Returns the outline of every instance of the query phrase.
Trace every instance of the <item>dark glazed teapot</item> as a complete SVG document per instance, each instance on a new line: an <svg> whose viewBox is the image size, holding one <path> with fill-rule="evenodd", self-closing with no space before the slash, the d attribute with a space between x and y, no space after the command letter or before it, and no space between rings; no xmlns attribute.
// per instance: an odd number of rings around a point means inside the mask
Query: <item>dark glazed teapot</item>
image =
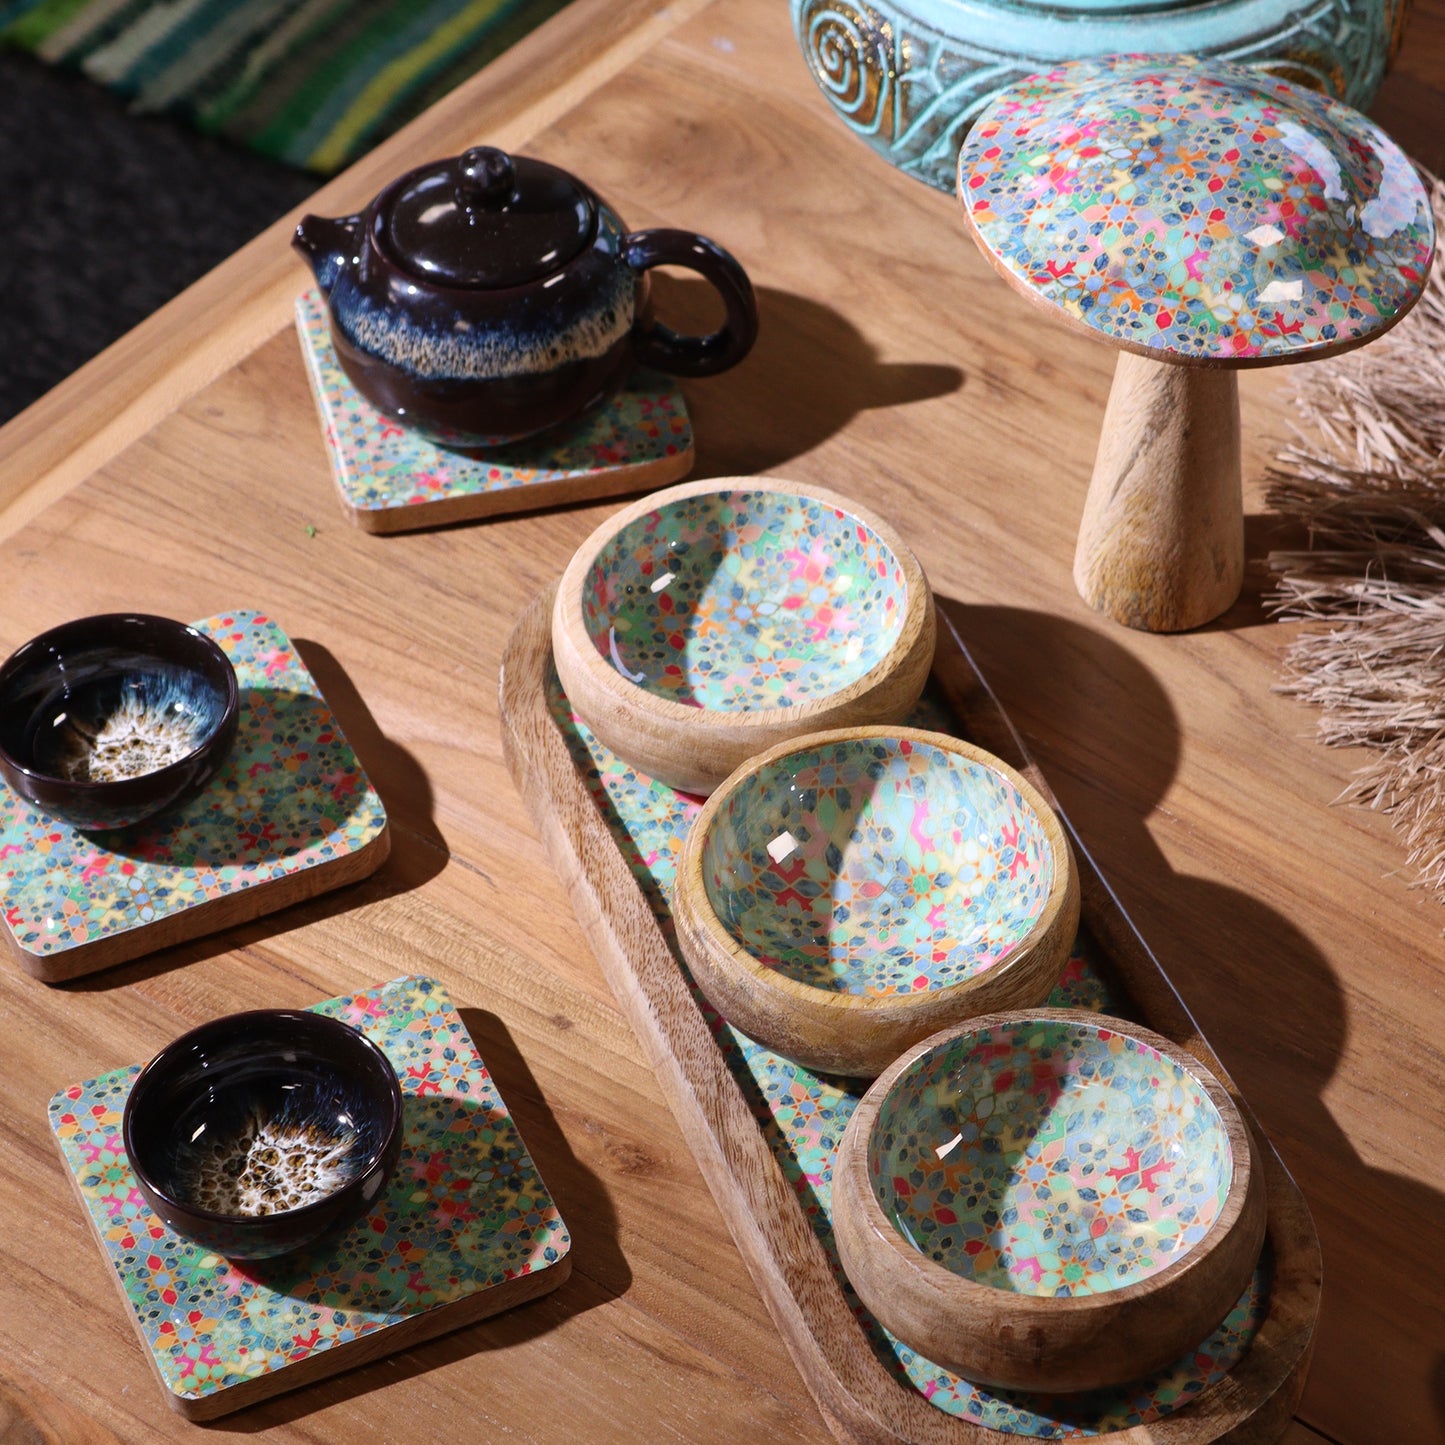
<svg viewBox="0 0 1445 1445"><path fill-rule="evenodd" d="M332 220L308 214L297 227L293 245L305 256L329 302L332 338L342 367L361 393L385 414L445 445L481 448L518 440L576 416L619 389L634 361L679 376L705 376L725 370L745 357L757 335L756 301L746 273L722 247L697 234L665 228L629 233L615 211L574 176L544 162L482 146L402 175L357 215ZM724 327L708 336L682 336L652 319L647 271L658 264L695 269L718 290L726 310Z"/></svg>

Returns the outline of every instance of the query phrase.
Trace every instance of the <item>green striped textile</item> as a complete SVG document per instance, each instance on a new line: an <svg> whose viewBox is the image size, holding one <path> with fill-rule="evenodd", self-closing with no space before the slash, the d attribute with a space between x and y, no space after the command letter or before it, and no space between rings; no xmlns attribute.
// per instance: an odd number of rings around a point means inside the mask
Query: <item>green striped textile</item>
<svg viewBox="0 0 1445 1445"><path fill-rule="evenodd" d="M287 163L325 175L341 169L557 11L567 0L0 0L0 42L29 50L47 62L70 66L130 99L135 111L178 115L206 133L217 134Z"/></svg>

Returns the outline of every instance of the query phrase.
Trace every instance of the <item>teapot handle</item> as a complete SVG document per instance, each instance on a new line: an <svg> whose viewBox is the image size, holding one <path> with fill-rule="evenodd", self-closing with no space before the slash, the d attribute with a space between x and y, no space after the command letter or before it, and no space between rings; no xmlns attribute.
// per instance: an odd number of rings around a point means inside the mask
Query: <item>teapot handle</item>
<svg viewBox="0 0 1445 1445"><path fill-rule="evenodd" d="M716 289L725 305L726 318L722 329L704 336L685 336L656 321L637 332L635 339L635 356L639 362L673 375L699 377L719 373L741 362L754 344L759 320L753 288L742 266L725 250L709 239L691 232L670 229L648 229L625 236L622 251L629 268L639 273L658 265L672 265L696 271Z"/></svg>

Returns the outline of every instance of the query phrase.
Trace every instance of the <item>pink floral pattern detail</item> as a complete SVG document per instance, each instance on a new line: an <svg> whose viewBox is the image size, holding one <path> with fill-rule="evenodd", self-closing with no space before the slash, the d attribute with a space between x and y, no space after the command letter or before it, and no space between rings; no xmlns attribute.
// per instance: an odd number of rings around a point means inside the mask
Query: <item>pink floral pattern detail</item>
<svg viewBox="0 0 1445 1445"><path fill-rule="evenodd" d="M901 629L907 589L902 567L888 545L857 517L814 499L771 491L717 491L671 501L629 524L598 553L582 589L583 622L598 653L637 686L674 702L724 711L783 708L828 695L854 682L883 661Z"/></svg>
<svg viewBox="0 0 1445 1445"><path fill-rule="evenodd" d="M1029 934L1043 911L1055 872L1043 822L1009 779L990 768L934 746L905 739L868 739L787 753L733 791L718 810L703 849L702 874L709 901L730 936L764 964L814 987L869 996L900 995L953 985L979 976L1008 956Z"/></svg>
<svg viewBox="0 0 1445 1445"><path fill-rule="evenodd" d="M1234 1170L1230 1142L1217 1109L1196 1077L1146 1043L1093 1023L1035 1022L966 1033L923 1056L897 1083L880 1113L869 1163L873 1188L884 1210L922 1253L963 1277L1018 1293L1060 1297L1095 1294L1132 1285L1172 1265L1206 1236L1223 1208Z"/></svg>

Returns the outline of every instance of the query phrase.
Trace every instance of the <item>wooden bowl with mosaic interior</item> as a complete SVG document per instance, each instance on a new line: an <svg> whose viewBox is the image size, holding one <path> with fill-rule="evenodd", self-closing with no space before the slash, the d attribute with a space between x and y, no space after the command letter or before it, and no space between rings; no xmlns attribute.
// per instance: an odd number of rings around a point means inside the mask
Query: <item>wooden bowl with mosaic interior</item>
<svg viewBox="0 0 1445 1445"><path fill-rule="evenodd" d="M936 628L931 592L918 561L891 526L866 508L822 488L775 478L719 478L667 488L634 503L603 523L576 552L558 587L551 626L555 664L568 700L601 742L632 766L675 789L705 796L750 756L807 732L832 727L901 721L920 696L932 662Z"/></svg>
<svg viewBox="0 0 1445 1445"><path fill-rule="evenodd" d="M923 1356L981 1385L1053 1393L1126 1385L1199 1346L1246 1290L1263 1246L1267 1198L1251 1135L1223 1086L1194 1056L1142 1026L1072 1008L997 1013L931 1037L900 1057L876 1080L848 1122L834 1167L833 1199L840 1260L861 1299L888 1329Z"/></svg>
<svg viewBox="0 0 1445 1445"><path fill-rule="evenodd" d="M672 904L680 944L697 985L725 1018L754 1039L818 1071L869 1078L920 1039L977 1014L1041 1004L1061 975L1077 930L1081 896L1072 853L1058 817L1025 778L985 751L946 735L908 728L871 727L820 732L772 748L745 763L707 800L680 851Z"/></svg>

